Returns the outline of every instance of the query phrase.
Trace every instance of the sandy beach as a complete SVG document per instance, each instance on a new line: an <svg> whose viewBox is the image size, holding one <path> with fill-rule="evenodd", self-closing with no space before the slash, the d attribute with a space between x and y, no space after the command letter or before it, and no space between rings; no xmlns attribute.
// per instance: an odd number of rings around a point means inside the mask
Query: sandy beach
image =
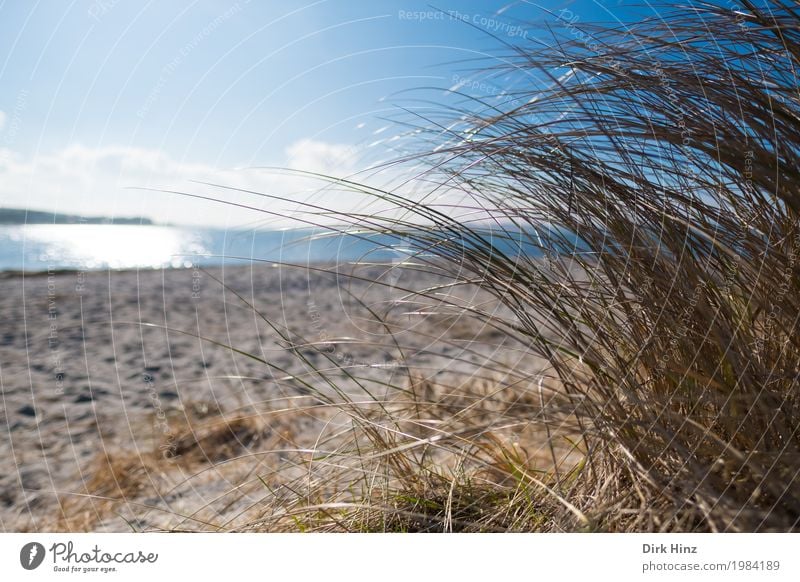
<svg viewBox="0 0 800 582"><path fill-rule="evenodd" d="M304 473L300 460L294 473L285 466L288 457L335 446L338 431L347 430L349 419L319 406L318 395L334 391L313 369L322 369L356 400L365 398L348 374L394 384L411 370L429 380L480 368L485 357L496 355L504 337L500 333L407 301L404 289L431 286L435 278L407 271L379 286L366 279L387 280L382 268L372 267L364 278L340 277L324 268L310 270L269 265L251 265L207 270L193 269L83 272L71 271L0 275L2 413L0 417L0 528L6 531L52 530L132 531L163 528L190 529L231 528L246 522L265 495L274 496L268 476L283 462L277 486Z"/></svg>
<svg viewBox="0 0 800 582"><path fill-rule="evenodd" d="M594 1L395 3L327 1L296 4L226 0L92 2L0 2L5 44L0 105L0 529L0 582L40 568L35 576L115 573L116 581L183 576L240 577L266 568L268 576L359 579L428 577L484 580L528 574L531 555L538 577L622 577L739 572L800 580L788 538L746 536L738 545L713 533L794 533L800 525L800 0L674 2ZM401 534L390 536L186 536L181 533ZM471 551L469 533L538 534L504 536ZM647 534L641 544L627 536L609 544L606 533ZM154 556L146 565L123 557Z"/></svg>

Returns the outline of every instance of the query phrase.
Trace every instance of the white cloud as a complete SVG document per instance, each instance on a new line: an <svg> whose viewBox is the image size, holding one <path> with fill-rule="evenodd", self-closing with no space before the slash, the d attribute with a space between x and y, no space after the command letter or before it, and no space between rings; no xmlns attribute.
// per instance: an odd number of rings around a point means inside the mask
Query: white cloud
<svg viewBox="0 0 800 582"><path fill-rule="evenodd" d="M352 217L360 213L375 216L403 215L403 211L395 213L386 202L332 183L290 171L220 168L207 164L174 159L163 151L122 146L89 147L78 143L60 150L28 159L9 149L0 149L0 206L48 210L74 214L112 216L145 216L158 222L231 227L260 224L267 227L284 227L343 222L324 213L325 208ZM358 149L348 145L305 139L291 144L278 162L267 161L262 165L317 172L328 176L347 177L379 187L392 188L416 199L430 189L424 180L411 185L405 183L404 177L418 174L412 169L405 174L394 168L376 173L357 173L363 163ZM439 204L458 204L464 194L436 189L432 202ZM234 204L227 204L141 188L176 191L223 200ZM196 182L207 182L268 194L264 196L207 186ZM303 202L316 205L318 214L312 214ZM254 208L240 208L234 203Z"/></svg>
<svg viewBox="0 0 800 582"><path fill-rule="evenodd" d="M287 149L287 163L291 169L311 171L341 177L346 176L355 172L358 159L358 151L356 147L340 144L335 144L305 139L296 142Z"/></svg>
<svg viewBox="0 0 800 582"><path fill-rule="evenodd" d="M264 221L273 226L302 225L298 218L309 218L297 202L308 201L342 212L355 212L368 202L363 195L331 188L329 183L294 173L285 172L216 168L210 165L176 160L162 151L122 146L91 147L73 144L61 150L27 159L8 149L0 149L0 206L23 207L89 215L145 216L160 222L228 226ZM284 159L273 165L299 170L308 170L329 175L346 176L353 174L358 168L358 151L351 146L312 140L301 140L287 147ZM153 188L182 191L196 195L218 198L268 211L264 213L162 192L148 192L131 188ZM288 199L283 201L196 184L192 181L203 181L260 192ZM323 218L310 219L319 222L332 222Z"/></svg>

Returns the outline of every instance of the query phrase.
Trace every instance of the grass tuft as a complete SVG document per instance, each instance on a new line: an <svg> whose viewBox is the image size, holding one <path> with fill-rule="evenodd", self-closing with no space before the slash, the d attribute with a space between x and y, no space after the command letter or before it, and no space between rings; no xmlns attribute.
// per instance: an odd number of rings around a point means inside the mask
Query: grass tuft
<svg viewBox="0 0 800 582"><path fill-rule="evenodd" d="M356 454L362 487L356 509L328 525L381 523L386 529L439 530L503 529L637 531L790 531L800 524L799 470L800 448L800 333L800 95L796 69L800 66L800 13L794 4L774 0L744 5L738 12L716 2L663 9L660 17L623 29L584 25L580 36L565 21L545 48L519 47L498 71L529 82L515 93L512 108L487 107L479 100L466 104L445 132L433 118L420 128L436 144L435 153L414 157L431 163L423 178L440 191L461 192L466 201L457 208L364 187L353 187L404 209L404 219L350 218L360 229L395 236L414 248L417 269L434 272L454 286L476 286L500 306L490 311L428 288L407 297L443 313L469 313L522 346L528 359L547 362L548 398L535 402L536 380L508 369L500 389L477 395L457 389L435 395L429 380L413 379L398 407L386 406L379 418L350 409L367 443ZM547 468L522 452L538 443L553 454ZM523 425L530 433L523 444L509 446L508 436ZM556 446L571 443L566 456Z"/></svg>
<svg viewBox="0 0 800 582"><path fill-rule="evenodd" d="M299 381L304 395L331 420L309 445L247 475L262 491L227 522L216 514L168 526L273 531L795 531L800 523L800 333L800 83L800 12L794 3L773 0L742 3L736 12L718 1L665 7L658 18L617 28L560 22L545 45L516 46L496 72L521 80L506 108L474 100L417 124L416 144L434 144L405 161L430 168L417 177L431 192L424 199L361 184L355 179L318 177L398 208L392 219L356 213L341 217L345 229L395 239L409 258L391 266L397 277L372 277L373 286L390 289L393 299L382 304L354 298L354 308L380 332L365 338L326 338L322 346L272 321L270 329L291 346L308 371ZM213 468L237 441L247 450L265 448L263 426L241 419L206 427L178 441L183 456L210 450ZM328 349L359 343L397 353L398 365L389 372L368 363L341 364ZM410 323L421 317L436 318L442 331L432 336ZM309 223L336 212L316 205L306 209ZM436 201L439 194L462 196L458 206ZM412 289L415 272L436 282ZM239 482L227 493L242 499Z"/></svg>

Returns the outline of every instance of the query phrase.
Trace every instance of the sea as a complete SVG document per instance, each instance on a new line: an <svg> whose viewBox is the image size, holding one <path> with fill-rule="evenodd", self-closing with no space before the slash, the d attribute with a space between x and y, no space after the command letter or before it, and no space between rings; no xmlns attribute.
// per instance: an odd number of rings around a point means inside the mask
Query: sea
<svg viewBox="0 0 800 582"><path fill-rule="evenodd" d="M252 263L256 261L302 264L356 261L387 261L409 253L400 240L380 235L359 235L306 230L230 230L173 226L86 224L32 224L0 226L0 271L38 271L76 269L84 270L185 268Z"/></svg>
<svg viewBox="0 0 800 582"><path fill-rule="evenodd" d="M264 230L259 228L239 230L157 225L70 224L0 225L0 271L24 271L188 268L244 264L253 262L303 264L362 262L393 263L425 255L414 242L414 235L391 235L359 232L313 229ZM485 242L479 245L506 256L531 257L541 256L541 249L536 242L539 238L533 232L504 228L474 228L459 234L448 231L447 236L456 238L462 249L474 244L476 234ZM574 254L581 245L573 238L567 238L559 254Z"/></svg>

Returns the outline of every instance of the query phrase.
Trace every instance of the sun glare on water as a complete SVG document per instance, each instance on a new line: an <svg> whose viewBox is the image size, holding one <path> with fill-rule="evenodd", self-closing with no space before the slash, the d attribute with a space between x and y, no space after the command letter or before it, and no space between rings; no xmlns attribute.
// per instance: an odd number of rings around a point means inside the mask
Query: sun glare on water
<svg viewBox="0 0 800 582"><path fill-rule="evenodd" d="M38 262L72 266L89 269L106 268L119 269L140 268L185 267L191 266L193 257L206 252L199 237L195 234L178 228L158 226L120 225L28 225L19 233L29 250L35 250L36 254L30 258Z"/></svg>

